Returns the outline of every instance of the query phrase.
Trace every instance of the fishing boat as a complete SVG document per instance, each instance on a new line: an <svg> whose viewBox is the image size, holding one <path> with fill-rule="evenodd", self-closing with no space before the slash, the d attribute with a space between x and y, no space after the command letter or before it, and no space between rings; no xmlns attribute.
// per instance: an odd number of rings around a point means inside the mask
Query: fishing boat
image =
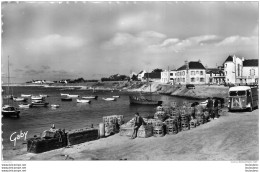
<svg viewBox="0 0 260 172"><path fill-rule="evenodd" d="M21 104L17 106L19 106L19 108L28 108L32 107L32 104Z"/></svg>
<svg viewBox="0 0 260 172"><path fill-rule="evenodd" d="M65 96L67 97L61 97L61 101L72 101L72 98L70 97Z"/></svg>
<svg viewBox="0 0 260 172"><path fill-rule="evenodd" d="M14 96L13 101L19 102L23 102L27 101L27 98L21 97L15 97Z"/></svg>
<svg viewBox="0 0 260 172"><path fill-rule="evenodd" d="M50 96L42 94L41 94L38 96L44 97L45 98Z"/></svg>
<svg viewBox="0 0 260 172"><path fill-rule="evenodd" d="M44 100L45 98L41 96L31 96L31 100Z"/></svg>
<svg viewBox="0 0 260 172"><path fill-rule="evenodd" d="M116 98L102 98L103 100L108 101L116 101Z"/></svg>
<svg viewBox="0 0 260 172"><path fill-rule="evenodd" d="M59 108L61 106L56 104L51 104L51 107L54 108Z"/></svg>
<svg viewBox="0 0 260 172"><path fill-rule="evenodd" d="M90 100L82 99L77 99L77 103L90 103L91 101Z"/></svg>
<svg viewBox="0 0 260 172"><path fill-rule="evenodd" d="M92 96L85 96L81 98L83 99L97 99L98 97L99 96L94 96L90 95Z"/></svg>
<svg viewBox="0 0 260 172"><path fill-rule="evenodd" d="M79 97L79 95L73 95L69 94L70 95L66 95L68 96L66 97L77 98Z"/></svg>
<svg viewBox="0 0 260 172"><path fill-rule="evenodd" d="M161 105L162 103L162 101L157 101L145 98L146 97L140 96L129 96L130 104L141 105Z"/></svg>
<svg viewBox="0 0 260 172"><path fill-rule="evenodd" d="M59 95L64 96L68 96L69 94L62 93Z"/></svg>
<svg viewBox="0 0 260 172"><path fill-rule="evenodd" d="M27 98L32 96L33 95L21 94L21 97L23 97Z"/></svg>
<svg viewBox="0 0 260 172"><path fill-rule="evenodd" d="M20 110L19 110L13 106L9 105L8 106L9 102L9 99L7 99L7 104L8 105L4 105L2 108L2 115L5 117L15 117L19 118L20 116ZM9 96L10 84L9 86L10 82L10 78L9 65L9 55L8 57L8 83L7 92L6 91L7 96Z"/></svg>
<svg viewBox="0 0 260 172"><path fill-rule="evenodd" d="M114 98L120 98L120 96L111 96Z"/></svg>
<svg viewBox="0 0 260 172"><path fill-rule="evenodd" d="M40 101L38 102L32 102L32 107L47 107L49 103L48 102Z"/></svg>
<svg viewBox="0 0 260 172"><path fill-rule="evenodd" d="M20 115L20 110L18 110L18 109L14 107L9 105L6 105L2 107L2 115L5 117L15 117L19 118L20 117L19 113Z"/></svg>

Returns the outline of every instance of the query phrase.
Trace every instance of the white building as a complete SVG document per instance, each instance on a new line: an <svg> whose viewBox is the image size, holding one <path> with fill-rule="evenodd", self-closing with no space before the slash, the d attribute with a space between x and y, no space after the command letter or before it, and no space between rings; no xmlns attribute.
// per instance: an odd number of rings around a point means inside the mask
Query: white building
<svg viewBox="0 0 260 172"><path fill-rule="evenodd" d="M238 77L239 79L242 75L243 62L244 58L240 59L240 58L235 56L235 55L231 56L228 56L228 58L226 60L223 65L224 65L225 81L227 83L232 83L234 84L238 82L237 79Z"/></svg>
<svg viewBox="0 0 260 172"><path fill-rule="evenodd" d="M253 84L258 83L259 75L258 76L259 71L258 64L258 59L245 59L243 62L242 75L241 77L237 77L237 82L239 83L246 84L244 83L249 84Z"/></svg>
<svg viewBox="0 0 260 172"><path fill-rule="evenodd" d="M161 81L159 82L164 83L169 83L170 81L170 71L169 70L165 70L161 72Z"/></svg>
<svg viewBox="0 0 260 172"><path fill-rule="evenodd" d="M205 84L206 82L206 70L205 68L200 61L191 61L189 62L185 61L185 65L182 66L175 71L172 71L173 76L172 76L174 85L175 84ZM171 75L170 78L171 80Z"/></svg>
<svg viewBox="0 0 260 172"><path fill-rule="evenodd" d="M139 72L138 75L138 80L142 81L146 72L144 69L143 71Z"/></svg>
<svg viewBox="0 0 260 172"><path fill-rule="evenodd" d="M223 84L225 81L225 76L224 71L218 68L210 68L206 69L206 84Z"/></svg>

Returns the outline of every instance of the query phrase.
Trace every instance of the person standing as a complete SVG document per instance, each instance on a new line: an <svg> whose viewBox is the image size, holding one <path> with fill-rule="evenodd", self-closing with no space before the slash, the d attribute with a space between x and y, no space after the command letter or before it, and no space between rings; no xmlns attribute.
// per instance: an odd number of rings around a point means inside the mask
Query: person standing
<svg viewBox="0 0 260 172"><path fill-rule="evenodd" d="M218 117L218 112L219 108L218 110L219 103L217 99L215 99L214 104L214 115L216 120L219 116Z"/></svg>
<svg viewBox="0 0 260 172"><path fill-rule="evenodd" d="M138 111L137 113L136 111L135 116L134 131L131 138L134 139L137 137L137 133L139 128L140 128L140 126L144 124L145 126L146 124L141 116L140 117Z"/></svg>
<svg viewBox="0 0 260 172"><path fill-rule="evenodd" d="M213 101L211 97L207 99L209 100L208 101L207 105L208 111L210 118L214 119L214 118L213 114L214 116L213 111Z"/></svg>

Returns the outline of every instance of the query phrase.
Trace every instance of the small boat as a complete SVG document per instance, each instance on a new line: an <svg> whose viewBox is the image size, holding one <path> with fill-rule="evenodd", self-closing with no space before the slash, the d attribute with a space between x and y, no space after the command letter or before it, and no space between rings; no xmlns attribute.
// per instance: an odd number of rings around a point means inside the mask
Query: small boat
<svg viewBox="0 0 260 172"><path fill-rule="evenodd" d="M23 102L27 101L27 98L23 97L14 97L13 100L17 102Z"/></svg>
<svg viewBox="0 0 260 172"><path fill-rule="evenodd" d="M61 101L72 101L72 98L70 97L61 97Z"/></svg>
<svg viewBox="0 0 260 172"><path fill-rule="evenodd" d="M44 100L31 100L31 102L37 103L38 102L42 102Z"/></svg>
<svg viewBox="0 0 260 172"><path fill-rule="evenodd" d="M37 96L31 96L31 100L43 100L44 98L45 97Z"/></svg>
<svg viewBox="0 0 260 172"><path fill-rule="evenodd" d="M78 96L80 95L69 95L71 94L67 95L67 97L76 98L80 97Z"/></svg>
<svg viewBox="0 0 260 172"><path fill-rule="evenodd" d="M111 96L114 98L120 98L120 96Z"/></svg>
<svg viewBox="0 0 260 172"><path fill-rule="evenodd" d="M116 98L102 98L103 100L108 101L116 101Z"/></svg>
<svg viewBox="0 0 260 172"><path fill-rule="evenodd" d="M20 115L20 110L18 110L18 109L14 107L9 105L6 105L2 107L2 115L5 117L15 117L19 118L20 117L19 113Z"/></svg>
<svg viewBox="0 0 260 172"><path fill-rule="evenodd" d="M97 99L99 97L97 96L86 96L82 97L82 99Z"/></svg>
<svg viewBox="0 0 260 172"><path fill-rule="evenodd" d="M27 98L32 96L33 95L21 94L21 97L26 97Z"/></svg>
<svg viewBox="0 0 260 172"><path fill-rule="evenodd" d="M32 104L21 104L17 106L19 106L19 108L28 108L32 107Z"/></svg>
<svg viewBox="0 0 260 172"><path fill-rule="evenodd" d="M54 108L59 108L60 106L61 105L51 104L51 107Z"/></svg>
<svg viewBox="0 0 260 172"><path fill-rule="evenodd" d="M147 99L142 96L138 97L140 96L129 96L130 104L141 105L161 105L162 103L162 101L158 101Z"/></svg>
<svg viewBox="0 0 260 172"><path fill-rule="evenodd" d="M44 95L40 94L39 96L44 97L44 98L49 97L48 95Z"/></svg>
<svg viewBox="0 0 260 172"><path fill-rule="evenodd" d="M70 94L61 93L61 96L68 96Z"/></svg>
<svg viewBox="0 0 260 172"><path fill-rule="evenodd" d="M82 99L77 99L77 103L90 103L91 101L90 100Z"/></svg>
<svg viewBox="0 0 260 172"><path fill-rule="evenodd" d="M47 107L49 103L47 102L39 101L41 102L32 102L32 107Z"/></svg>

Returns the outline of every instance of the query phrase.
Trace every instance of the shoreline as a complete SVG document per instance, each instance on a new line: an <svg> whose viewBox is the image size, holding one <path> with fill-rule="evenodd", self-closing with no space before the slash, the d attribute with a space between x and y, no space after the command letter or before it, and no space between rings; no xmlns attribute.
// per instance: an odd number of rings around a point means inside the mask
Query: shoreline
<svg viewBox="0 0 260 172"><path fill-rule="evenodd" d="M66 160L65 155L67 155L75 160L155 160L188 161L192 160L215 161L252 160L256 160L259 158L258 141L258 122L259 118L258 114L259 110L258 109L251 112L236 112L223 114L219 119L211 121L207 123L187 131L183 131L175 135L166 135L163 137L159 137L137 138L133 140L125 136L121 136L117 134L96 140L83 143L66 148L62 148L38 154L30 153L26 152L26 146L20 150L3 150L4 160L45 160L49 161L54 160Z"/></svg>

